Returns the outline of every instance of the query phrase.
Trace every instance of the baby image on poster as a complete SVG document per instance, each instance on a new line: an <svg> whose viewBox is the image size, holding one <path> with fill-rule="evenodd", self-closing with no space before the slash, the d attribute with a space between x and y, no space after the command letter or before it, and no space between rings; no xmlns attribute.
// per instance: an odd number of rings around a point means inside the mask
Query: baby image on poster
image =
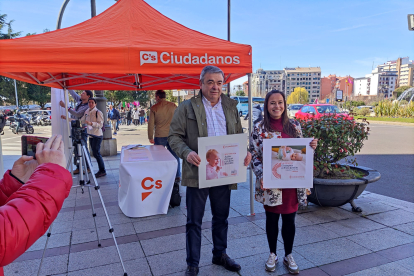
<svg viewBox="0 0 414 276"><path fill-rule="evenodd" d="M306 178L305 177L306 171L306 146L305 145L301 146L272 146L272 160L271 164L272 168L272 180L302 179Z"/></svg>
<svg viewBox="0 0 414 276"><path fill-rule="evenodd" d="M210 146L206 147L206 159L207 163L206 168L206 180L210 180L222 178L231 177L237 176L238 171L239 157L239 148L238 144L228 144L222 145Z"/></svg>

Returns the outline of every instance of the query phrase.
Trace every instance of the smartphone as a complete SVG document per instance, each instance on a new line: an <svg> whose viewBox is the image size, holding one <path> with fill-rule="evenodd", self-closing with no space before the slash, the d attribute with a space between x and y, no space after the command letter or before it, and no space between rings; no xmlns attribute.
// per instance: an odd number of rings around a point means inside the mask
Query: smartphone
<svg viewBox="0 0 414 276"><path fill-rule="evenodd" d="M49 138L33 136L28 136L24 135L21 137L22 147L22 155L33 156L35 160L36 159L36 155L35 157L36 151L36 145L40 142L45 143Z"/></svg>

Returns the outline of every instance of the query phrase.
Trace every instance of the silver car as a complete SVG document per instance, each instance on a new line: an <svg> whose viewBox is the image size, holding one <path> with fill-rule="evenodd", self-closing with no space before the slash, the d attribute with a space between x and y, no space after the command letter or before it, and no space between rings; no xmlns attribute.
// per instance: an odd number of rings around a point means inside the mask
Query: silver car
<svg viewBox="0 0 414 276"><path fill-rule="evenodd" d="M288 109L287 113L288 111L288 116L289 118L293 118L294 120L296 112L300 110L303 105L304 104L291 104L286 108Z"/></svg>

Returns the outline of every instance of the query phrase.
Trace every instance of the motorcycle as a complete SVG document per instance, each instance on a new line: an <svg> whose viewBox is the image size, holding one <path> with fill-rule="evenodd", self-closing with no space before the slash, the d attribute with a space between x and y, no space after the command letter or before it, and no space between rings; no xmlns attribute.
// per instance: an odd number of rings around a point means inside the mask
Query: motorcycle
<svg viewBox="0 0 414 276"><path fill-rule="evenodd" d="M32 134L34 133L34 129L32 125L30 123L29 119L25 117L21 117L23 118L15 118L15 122L12 123L10 127L13 133L16 134L17 134L17 126L18 122L20 122L20 126L19 127L18 132L24 132L24 131L28 134Z"/></svg>
<svg viewBox="0 0 414 276"><path fill-rule="evenodd" d="M40 125L44 126L51 125L51 120L50 116L42 116L40 123Z"/></svg>
<svg viewBox="0 0 414 276"><path fill-rule="evenodd" d="M36 115L35 117L34 115L31 121L32 121L33 125L37 125L44 126L51 125L51 121L50 116L40 115Z"/></svg>

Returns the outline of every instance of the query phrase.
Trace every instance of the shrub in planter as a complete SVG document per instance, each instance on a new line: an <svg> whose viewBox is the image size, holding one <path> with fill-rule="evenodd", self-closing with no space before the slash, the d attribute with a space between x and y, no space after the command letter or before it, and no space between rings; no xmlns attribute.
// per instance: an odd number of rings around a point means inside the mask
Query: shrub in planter
<svg viewBox="0 0 414 276"><path fill-rule="evenodd" d="M325 115L319 118L310 120L298 120L301 124L303 135L305 137L313 137L319 139L317 148L314 153L314 177L323 178L357 178L361 177L349 168L346 164L358 165L355 159L351 159L355 154L360 151L364 144L364 141L368 139L369 123L365 119L360 123L355 121L355 119L350 119L340 115L331 114L333 115ZM339 161L343 160L347 161L343 164L339 164Z"/></svg>
<svg viewBox="0 0 414 276"><path fill-rule="evenodd" d="M370 112L369 108L360 108L362 109L357 109L356 113L358 114L356 115L367 116L371 113Z"/></svg>

